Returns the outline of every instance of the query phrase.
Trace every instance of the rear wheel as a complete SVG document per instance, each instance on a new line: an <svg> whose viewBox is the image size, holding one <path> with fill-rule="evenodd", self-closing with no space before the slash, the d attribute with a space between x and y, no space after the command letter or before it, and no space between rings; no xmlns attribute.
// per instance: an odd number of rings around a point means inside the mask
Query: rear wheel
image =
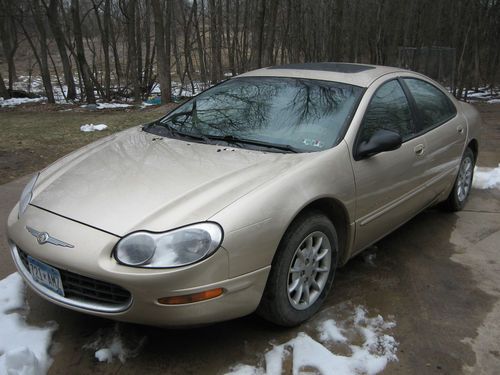
<svg viewBox="0 0 500 375"><path fill-rule="evenodd" d="M327 295L332 284L337 263L338 254L336 230L330 220L320 212L310 212L295 220L285 234L276 253L268 280L258 311L259 315L276 324L284 326L293 326L299 324L308 319L317 312Z"/></svg>
<svg viewBox="0 0 500 375"><path fill-rule="evenodd" d="M446 202L448 208L452 211L457 211L462 210L470 193L472 186L473 175L475 163L475 158L471 149L467 148L465 151L461 161L458 174L453 188Z"/></svg>

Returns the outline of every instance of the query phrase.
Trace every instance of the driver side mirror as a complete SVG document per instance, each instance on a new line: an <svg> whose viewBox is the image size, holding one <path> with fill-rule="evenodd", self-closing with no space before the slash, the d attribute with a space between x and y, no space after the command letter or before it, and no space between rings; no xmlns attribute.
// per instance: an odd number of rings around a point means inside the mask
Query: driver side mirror
<svg viewBox="0 0 500 375"><path fill-rule="evenodd" d="M379 153L398 149L402 143L402 137L396 132L384 129L378 129L371 137L368 141L361 142L358 146L355 159L358 160L365 158L367 158Z"/></svg>

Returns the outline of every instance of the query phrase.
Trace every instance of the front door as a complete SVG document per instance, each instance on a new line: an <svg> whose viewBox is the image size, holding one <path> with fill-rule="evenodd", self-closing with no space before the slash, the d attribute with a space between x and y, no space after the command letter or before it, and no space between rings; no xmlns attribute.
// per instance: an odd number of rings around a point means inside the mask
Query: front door
<svg viewBox="0 0 500 375"><path fill-rule="evenodd" d="M416 118L410 107L409 102L398 79L392 79L382 84L374 93L361 124L354 147L364 141L368 141L371 135L378 129L384 129L394 131L400 134L403 140L402 146L397 150L380 153L370 157L359 160L352 160L356 189L357 202L356 207L356 229L355 252L362 250L382 237L412 217L429 203L432 199L426 186L425 172L426 142L424 136L417 136L416 123Z"/></svg>

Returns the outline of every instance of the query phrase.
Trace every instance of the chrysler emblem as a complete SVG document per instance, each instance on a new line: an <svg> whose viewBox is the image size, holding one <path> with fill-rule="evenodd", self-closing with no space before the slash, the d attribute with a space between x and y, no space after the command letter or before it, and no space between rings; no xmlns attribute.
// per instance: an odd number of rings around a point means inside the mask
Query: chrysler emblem
<svg viewBox="0 0 500 375"><path fill-rule="evenodd" d="M27 231L34 236L39 244L42 245L48 243L59 246L71 248L75 248L73 247L75 246L65 242L50 236L47 232L41 232L34 229L28 226L26 226Z"/></svg>

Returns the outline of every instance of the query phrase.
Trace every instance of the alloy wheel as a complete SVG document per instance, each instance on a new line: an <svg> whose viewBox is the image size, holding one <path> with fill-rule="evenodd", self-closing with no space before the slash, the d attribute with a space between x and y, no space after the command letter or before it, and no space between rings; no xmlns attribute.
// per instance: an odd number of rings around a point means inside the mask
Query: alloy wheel
<svg viewBox="0 0 500 375"><path fill-rule="evenodd" d="M301 243L295 252L289 267L287 291L289 300L293 307L298 310L303 310L308 308L318 299L326 285L331 268L331 245L327 235L319 231L315 231L307 236Z"/></svg>
<svg viewBox="0 0 500 375"><path fill-rule="evenodd" d="M463 202L467 197L469 193L472 183L473 164L472 160L468 157L467 157L462 160L457 181L457 197L460 202Z"/></svg>

